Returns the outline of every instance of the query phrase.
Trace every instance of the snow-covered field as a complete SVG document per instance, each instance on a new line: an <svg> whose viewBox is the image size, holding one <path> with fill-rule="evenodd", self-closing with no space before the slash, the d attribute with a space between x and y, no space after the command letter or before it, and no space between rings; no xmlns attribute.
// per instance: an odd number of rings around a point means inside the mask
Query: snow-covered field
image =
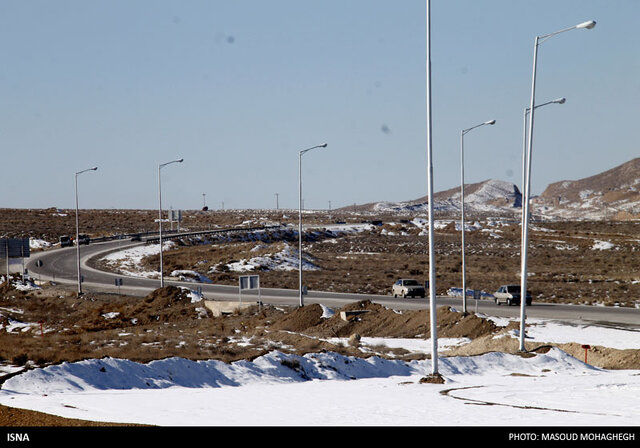
<svg viewBox="0 0 640 448"><path fill-rule="evenodd" d="M599 369L556 349L528 358L500 353L471 357L438 357L438 371L447 381L443 384L421 384L419 380L432 372L431 360L405 362L374 357L367 359L351 358L333 353L310 354L303 357L288 355L276 350L251 362L245 361L227 364L217 361L196 362L174 358L142 364L116 359L95 359L32 370L7 380L0 391L0 404L36 410L66 417L98 421L137 423L165 426L380 426L585 426L637 427L640 420L640 371ZM551 321L534 321L527 337L535 341L558 342L570 341L616 348L640 348L640 332L589 326L573 326ZM430 340L362 338L361 343L373 347L380 344L399 346L418 352L430 352ZM438 347L458 344L463 341L441 339Z"/></svg>

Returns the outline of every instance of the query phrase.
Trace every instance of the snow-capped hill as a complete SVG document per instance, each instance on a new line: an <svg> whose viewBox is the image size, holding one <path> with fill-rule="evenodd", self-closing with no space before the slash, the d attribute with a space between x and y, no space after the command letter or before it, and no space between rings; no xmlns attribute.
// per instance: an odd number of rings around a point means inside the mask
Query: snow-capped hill
<svg viewBox="0 0 640 448"><path fill-rule="evenodd" d="M497 180L489 180L479 183L465 186L465 208L468 203L471 207L481 211L494 211L495 209L512 208L521 208L522 196L517 186L508 182ZM461 196L458 192L457 199Z"/></svg>
<svg viewBox="0 0 640 448"><path fill-rule="evenodd" d="M613 220L640 219L640 157L593 176L577 180L566 180L550 184L540 196L532 198L532 205L531 213L538 219L595 220L609 219ZM465 185L465 212L469 213L510 215L522 209L522 194L517 186L509 182L498 180L488 180L478 183ZM428 214L428 197L424 196L416 200L396 202L378 202L343 208L344 211L398 214ZM434 212L443 214L460 212L460 186L434 194Z"/></svg>
<svg viewBox="0 0 640 448"><path fill-rule="evenodd" d="M539 198L534 201L534 213L566 219L625 219L638 218L640 214L640 158L636 158L614 168L593 176L573 181L567 180L553 183L548 186Z"/></svg>
<svg viewBox="0 0 640 448"><path fill-rule="evenodd" d="M517 186L508 182L497 180L487 180L482 182L465 185L465 212L493 213L508 212L521 208L522 196ZM400 202L381 202L360 206L359 211L364 209L374 212L407 213L427 213L428 200L426 196L416 200ZM438 212L456 212L460 211L461 202L460 197L460 188L458 187L434 194L434 210Z"/></svg>

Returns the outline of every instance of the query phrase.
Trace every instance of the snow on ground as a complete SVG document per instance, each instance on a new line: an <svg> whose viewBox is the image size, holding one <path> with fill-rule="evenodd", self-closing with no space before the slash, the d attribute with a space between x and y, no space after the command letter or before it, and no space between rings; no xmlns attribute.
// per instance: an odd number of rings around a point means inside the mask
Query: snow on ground
<svg viewBox="0 0 640 448"><path fill-rule="evenodd" d="M593 250L607 250L611 249L615 247L611 242L598 240L594 240L594 243L592 247Z"/></svg>
<svg viewBox="0 0 640 448"><path fill-rule="evenodd" d="M127 275L142 277L157 277L157 271L146 271L142 269L141 262L143 258L152 255L158 254L160 249L159 243L132 247L113 252L103 257L102 260ZM286 244L284 249L277 253L254 257L227 264L226 269L236 272L243 272L252 271L257 268L272 270L298 270L298 250ZM376 226L366 223L358 224L331 224L322 226L323 231L328 232L334 237L340 237L346 234L371 230ZM185 281L198 281L210 284L210 280L194 271L178 270L170 274ZM302 261L304 270L316 270L321 269L314 264L311 257L303 253ZM260 241L266 235L263 229L253 232L247 237L247 241L253 240ZM163 244L163 250L168 250L176 246L174 242L168 241ZM315 232L313 227L307 226L307 232ZM259 242L254 249L265 246ZM210 272L215 272L216 267Z"/></svg>
<svg viewBox="0 0 640 448"><path fill-rule="evenodd" d="M229 270L236 272L243 272L252 271L257 269L278 270L291 271L298 270L299 256L298 250L286 244L284 249L278 253L255 257L248 259L243 259L237 262L230 263L226 265ZM303 270L319 270L320 268L313 263L308 255L303 253L302 262L303 266Z"/></svg>
<svg viewBox="0 0 640 448"><path fill-rule="evenodd" d="M452 287L447 290L447 295L451 297L462 297L462 288L456 287ZM483 291L477 291L482 299L494 299L493 294L487 292L482 290ZM475 291L467 288L466 295L472 299L474 299L475 295Z"/></svg>
<svg viewBox="0 0 640 448"><path fill-rule="evenodd" d="M528 358L504 353L490 353L481 356L438 358L438 371L446 380L445 384L420 384L420 379L432 373L431 360L405 362L374 357L363 359L328 353L311 354L301 357L275 351L254 360L227 364L213 360L196 362L178 358L160 360L145 364L110 358L89 360L35 369L8 379L0 391L0 404L42 411L61 416L99 421L138 423L166 426L318 426L538 426L637 426L640 413L640 371L597 369L555 348L547 353ZM532 321L527 338L548 342L582 342L622 348L640 347L640 333L592 326L572 326L551 321ZM373 349L377 345L401 346L415 352L430 353L431 341L423 339L397 339L363 338L360 343ZM438 349L465 341L440 339Z"/></svg>
<svg viewBox="0 0 640 448"><path fill-rule="evenodd" d="M71 418L168 426L352 425L443 426L637 426L640 412L640 371L614 371L595 368L557 349L530 358L500 353L471 357L439 357L439 372L446 380L445 384L419 384L420 379L432 373L431 360L406 362L373 357L366 359L347 357L334 353L319 353L299 357L275 351L254 360L226 364L216 361L192 361L174 358L143 364L117 359L89 360L32 370L7 380L0 391L0 403L10 406L31 409ZM573 325L545 320L528 319L527 340L554 343L574 342L623 349L639 349L640 332L577 324ZM375 354L376 346L403 348L416 353L430 353L432 341L421 339L361 338L363 348ZM135 272L141 257L160 251L158 244L129 249L111 254L108 259L114 262L131 261L127 268ZM287 269L287 250L270 257L274 268ZM440 339L438 343L439 350L465 343L464 339ZM262 259L245 262L245 266L258 262L262 265L270 260ZM425 221L413 220L413 224L424 229ZM499 325L506 326L507 320L491 318ZM344 226L339 231L360 230ZM609 249L605 243L593 248ZM516 330L506 337L519 337Z"/></svg>
<svg viewBox="0 0 640 448"><path fill-rule="evenodd" d="M160 244L150 244L148 245L140 245L113 252L103 257L102 260L109 264L115 266L126 275L148 277L158 276L158 271L141 271L140 266L142 259L147 256L155 255L160 253ZM168 250L174 247L175 243L171 241L163 242L163 251Z"/></svg>
<svg viewBox="0 0 640 448"><path fill-rule="evenodd" d="M39 249L51 247L52 245L51 243L46 241L42 239L34 238L30 238L29 242L30 248L31 249Z"/></svg>
<svg viewBox="0 0 640 448"><path fill-rule="evenodd" d="M170 277L177 277L181 281L191 282L196 283L208 283L206 284L212 283L210 279L200 274L196 271L190 270L175 270L170 273Z"/></svg>

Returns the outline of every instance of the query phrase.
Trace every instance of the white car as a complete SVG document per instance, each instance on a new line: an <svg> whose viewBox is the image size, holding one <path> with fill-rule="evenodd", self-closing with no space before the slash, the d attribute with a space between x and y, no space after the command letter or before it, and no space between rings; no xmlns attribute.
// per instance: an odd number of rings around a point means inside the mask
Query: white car
<svg viewBox="0 0 640 448"><path fill-rule="evenodd" d="M425 295L425 290L424 286L420 284L417 280L413 279L398 279L392 287L392 294L395 298L399 296L404 298L409 296L414 297L418 296L424 299Z"/></svg>
<svg viewBox="0 0 640 448"><path fill-rule="evenodd" d="M503 285L493 294L497 305L504 303L508 305L513 305L511 304L519 305L521 298L521 289L520 285ZM530 306L532 302L531 294L527 291L526 301L526 305Z"/></svg>

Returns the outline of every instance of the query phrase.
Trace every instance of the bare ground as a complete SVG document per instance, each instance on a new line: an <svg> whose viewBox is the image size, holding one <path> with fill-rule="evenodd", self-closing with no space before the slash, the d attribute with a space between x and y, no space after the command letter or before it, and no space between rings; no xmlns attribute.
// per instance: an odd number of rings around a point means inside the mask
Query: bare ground
<svg viewBox="0 0 640 448"><path fill-rule="evenodd" d="M332 351L358 357L379 356L402 360L425 359L427 355L384 346L366 346L360 341L362 337L430 338L429 317L427 311L395 311L369 301L355 302L335 311L331 318L324 315L325 309L319 305L297 307L253 306L245 310L216 317L200 302L192 302L185 290L171 286L156 290L142 299L108 294L87 294L79 298L74 290L49 285L37 291L23 292L3 284L0 290L0 313L2 321L0 344L3 365L30 369L68 361L107 357L125 358L144 363L156 359L178 356L190 359L217 359L228 362L244 359L250 360L275 349L300 355L311 352ZM510 330L473 314L464 315L447 307L438 308L438 338L468 338L470 342L440 355L445 356L472 356L494 351L519 353L517 340L509 337L499 337ZM98 423L69 420L30 411L0 407L0 426L46 426L103 425ZM589 364L610 369L640 369L640 351L594 347L589 353ZM584 352L579 343L555 345L582 360ZM527 347L529 357L549 347L548 343ZM341 311L360 311L347 321L341 317Z"/></svg>
<svg viewBox="0 0 640 448"><path fill-rule="evenodd" d="M530 230L529 267L530 277L528 285L535 301L640 307L640 276L635 268L640 262L637 236L640 232L640 221L573 221L569 222L533 222ZM372 230L336 237L322 230L305 234L304 251L319 268L304 277L309 289L370 294L389 294L391 284L399 277L414 277L421 281L426 279L429 267L428 240L411 221L415 216L373 215L333 211L330 216L325 212L305 212L304 224L327 225L336 221L350 223L379 222ZM295 224L289 233L262 241L240 238L221 241L181 240L176 249L165 253L165 276L175 269L190 269L209 277L213 283L236 285L238 273L225 268L227 264L262 254L272 254L282 249L285 243L297 244L297 214L290 211L259 210L207 211L184 211L180 230L212 230L238 226L257 226L277 223ZM477 220L483 224L482 229L466 231L466 271L467 287L493 293L501 284L518 283L520 264L520 229L518 215L499 217L468 216L469 224ZM55 244L61 235L75 235L75 210L44 209L0 209L0 236L37 238ZM81 210L79 215L80 231L95 238L157 231L157 210ZM436 215L436 219L450 224L435 231L436 285L438 294L446 294L450 287L461 287L461 238L455 224L460 217ZM263 287L297 288L296 272L276 271L263 267L258 269ZM146 266L157 270L158 256L145 259ZM611 244L610 249L597 249L599 242Z"/></svg>
<svg viewBox="0 0 640 448"><path fill-rule="evenodd" d="M388 347L364 347L359 338L370 336L383 337L428 338L430 334L427 311L393 311L367 301L350 304L326 319L319 305L291 308L264 306L215 318L201 302L193 303L183 290L170 287L157 290L143 299L112 294L87 294L79 298L73 289L50 285L36 291L20 292L4 284L0 286L0 364L24 369L91 358L116 357L142 362L176 356L192 359L217 359L227 362L254 358L274 349L299 354L327 350L354 356L382 356L408 360L426 356ZM531 235L530 263L530 286L535 301L637 306L640 295L640 281L635 268L640 262L636 239L640 224L633 222L560 222L536 223ZM405 218L376 216L307 214L304 223L383 221L371 231L335 237L323 231L305 235L305 252L320 269L305 273L305 282L310 289L387 295L395 278L411 276L424 281L428 272L428 240ZM520 226L508 224L467 232L467 287L492 292L501 284L518 282ZM278 251L296 235L256 241L236 240L205 244L195 240L183 240L176 250L165 252L165 270L192 269L208 276L214 283L237 285L237 274L224 268L227 263ZM442 354L446 356L473 356L492 351L519 353L517 340L500 336L509 330L472 314L466 316L445 308L438 309L438 337L468 338L470 342ZM61 235L75 234L74 212L52 208L44 210L2 210L2 236L27 236L55 243ZM149 210L83 210L80 214L81 232L95 237L155 231L156 212ZM182 230L213 229L235 226L295 222L286 212L245 211L221 212L186 212ZM451 224L436 231L437 288L440 295L461 282L460 237L451 218ZM0 426L104 425L96 423L69 420L28 411L0 407ZM592 347L587 362L598 367L613 369L640 369L640 351ZM297 273L259 269L262 287L297 288ZM578 342L556 346L579 359L584 359L584 350ZM348 321L341 320L340 311L367 311ZM527 345L527 357L547 348L549 344ZM611 250L593 250L598 240L612 243ZM158 262L151 256L144 262L153 268Z"/></svg>

